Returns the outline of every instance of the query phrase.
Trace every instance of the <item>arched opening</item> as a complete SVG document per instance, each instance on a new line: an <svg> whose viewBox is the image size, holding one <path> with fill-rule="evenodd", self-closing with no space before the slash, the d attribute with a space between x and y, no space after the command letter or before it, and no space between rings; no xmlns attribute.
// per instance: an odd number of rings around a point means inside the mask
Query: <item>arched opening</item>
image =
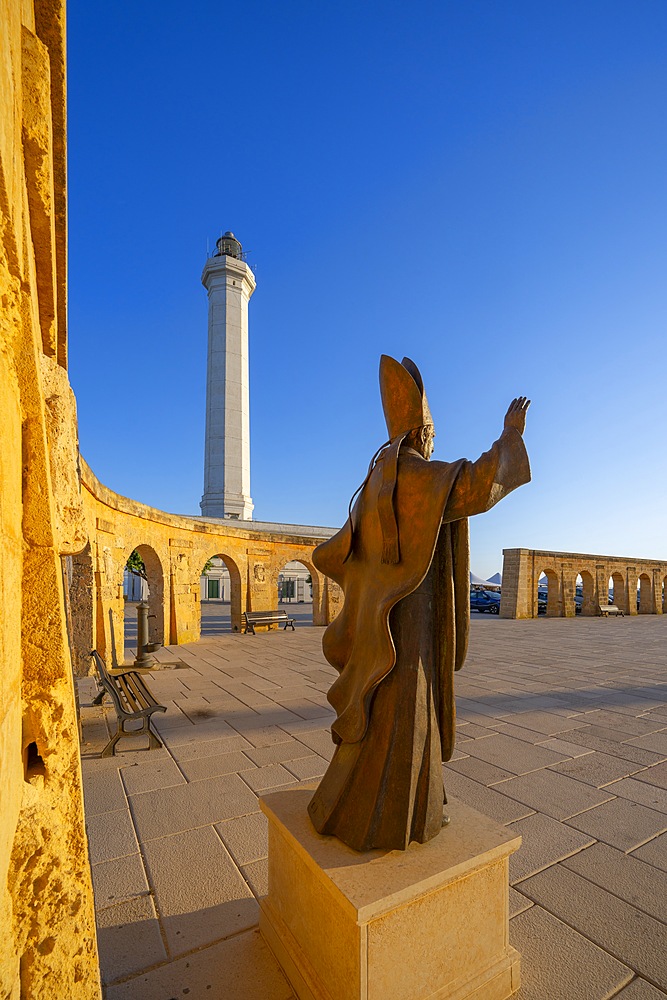
<svg viewBox="0 0 667 1000"><path fill-rule="evenodd" d="M164 576L161 561L154 549L149 545L141 544L131 551L124 567L123 576L124 618L124 635L115 639L119 649L125 649L125 660L133 659L136 654L137 632L137 607L140 601L148 602L148 642L163 644L165 639Z"/></svg>
<svg viewBox="0 0 667 1000"><path fill-rule="evenodd" d="M650 576L644 573L639 576L637 599L637 609L639 614L651 614L653 611L652 603L651 584Z"/></svg>
<svg viewBox="0 0 667 1000"><path fill-rule="evenodd" d="M292 560L285 564L278 574L277 581L277 605L279 609L289 611L290 617L295 618L295 625L308 626L313 625L313 612L315 577L308 566L299 560Z"/></svg>
<svg viewBox="0 0 667 1000"><path fill-rule="evenodd" d="M612 603L621 610L627 613L629 609L627 607L625 587L625 581L622 573L618 572L613 572L611 576L611 591Z"/></svg>
<svg viewBox="0 0 667 1000"><path fill-rule="evenodd" d="M242 598L240 573L235 561L223 553L217 553L209 558L203 566L200 581L200 597L201 613L200 634L201 638L241 631Z"/></svg>
<svg viewBox="0 0 667 1000"><path fill-rule="evenodd" d="M582 576L579 572L575 578L574 595L573 593L574 614L581 614L583 605L583 580Z"/></svg>
<svg viewBox="0 0 667 1000"><path fill-rule="evenodd" d="M581 580L581 601L580 612L585 616L593 616L597 614L597 604L595 594L595 584L593 576L590 572L583 570L578 578ZM575 593L575 605L578 599ZM603 595L600 600L604 600Z"/></svg>
<svg viewBox="0 0 667 1000"><path fill-rule="evenodd" d="M559 617L561 612L560 605L560 598L558 576L554 570L547 569L538 577L537 592L537 611L538 615L545 615L548 617Z"/></svg>
<svg viewBox="0 0 667 1000"><path fill-rule="evenodd" d="M664 576L662 583L662 605L663 613L667 615L667 576Z"/></svg>

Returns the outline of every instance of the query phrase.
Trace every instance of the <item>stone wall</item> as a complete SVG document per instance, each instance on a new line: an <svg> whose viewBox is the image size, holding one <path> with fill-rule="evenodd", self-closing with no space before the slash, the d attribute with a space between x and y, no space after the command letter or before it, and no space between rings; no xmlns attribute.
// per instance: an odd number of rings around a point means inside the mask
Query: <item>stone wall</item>
<svg viewBox="0 0 667 1000"><path fill-rule="evenodd" d="M64 602L63 559L82 551L88 539L77 474L76 408L67 377L66 299L65 22L63 0L12 0L3 0L0 10L0 392L0 598L2 613L0 624L0 996L8 998L100 998L92 892L84 823L77 725Z"/></svg>
<svg viewBox="0 0 667 1000"><path fill-rule="evenodd" d="M581 613L586 616L597 615L600 605L607 605L610 581L612 581L614 603L626 614L663 614L665 610L665 596L667 592L667 561L650 560L639 558L521 549L505 549L503 553L504 558L500 617L509 618L532 618L538 615L538 582L542 574L546 574L548 585L548 600L546 612L548 617L575 617L575 599L577 575L582 577Z"/></svg>
<svg viewBox="0 0 667 1000"><path fill-rule="evenodd" d="M96 648L111 667L122 663L124 644L123 572L129 555L136 548L144 559L149 587L150 641L175 644L199 640L201 619L200 580L204 564L214 556L222 556L231 575L231 629L241 631L243 610L273 610L277 600L278 576L286 563L296 559L308 568L313 586L313 625L325 625L335 618L343 597L337 585L323 577L312 563L313 548L332 533L293 526L243 526L231 519L225 522L168 514L117 494L102 485L81 458L83 498L90 548L72 560L71 602L75 636L75 661L77 672L86 674L90 670L89 649Z"/></svg>

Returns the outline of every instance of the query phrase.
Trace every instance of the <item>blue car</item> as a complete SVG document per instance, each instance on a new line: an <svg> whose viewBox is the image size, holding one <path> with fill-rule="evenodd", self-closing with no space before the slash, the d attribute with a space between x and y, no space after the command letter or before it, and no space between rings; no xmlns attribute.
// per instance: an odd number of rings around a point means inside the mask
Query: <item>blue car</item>
<svg viewBox="0 0 667 1000"><path fill-rule="evenodd" d="M470 596L470 609L481 612L488 612L492 614L499 614L501 597L498 592L475 589L471 589Z"/></svg>

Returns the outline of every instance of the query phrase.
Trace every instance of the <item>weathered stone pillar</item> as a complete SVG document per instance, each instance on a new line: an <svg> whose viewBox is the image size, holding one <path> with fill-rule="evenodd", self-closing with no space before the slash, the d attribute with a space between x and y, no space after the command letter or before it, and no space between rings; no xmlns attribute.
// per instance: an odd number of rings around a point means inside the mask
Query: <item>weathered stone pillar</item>
<svg viewBox="0 0 667 1000"><path fill-rule="evenodd" d="M625 613L628 615L637 615L638 611L637 604L637 572L636 567L631 566L626 568L625 585L625 592L626 604Z"/></svg>
<svg viewBox="0 0 667 1000"><path fill-rule="evenodd" d="M313 604L313 626L323 626L328 624L325 604L326 584L326 577L310 565L310 573L312 582Z"/></svg>
<svg viewBox="0 0 667 1000"><path fill-rule="evenodd" d="M537 605L534 556L531 560L532 551L525 549L504 549L503 554L503 566L500 617L513 619L537 617Z"/></svg>
<svg viewBox="0 0 667 1000"><path fill-rule="evenodd" d="M662 576L659 568L653 568L652 573L652 590L653 614L663 614L662 597Z"/></svg>
<svg viewBox="0 0 667 1000"><path fill-rule="evenodd" d="M95 590L92 558L90 544L87 544L83 552L78 555L71 556L71 577L69 581L69 598L71 613L70 627L71 631L70 639L72 651L74 673L78 676L86 676L92 671L90 653L95 646L95 619L94 608Z"/></svg>
<svg viewBox="0 0 667 1000"><path fill-rule="evenodd" d="M574 617L576 613L574 600L576 591L576 575L568 564L562 564L561 569L561 600L560 615L563 617Z"/></svg>
<svg viewBox="0 0 667 1000"><path fill-rule="evenodd" d="M192 575L197 573L200 567L193 565L193 540L185 538L169 538L170 583L169 590L169 643L174 644L197 641L200 635L199 575L192 584Z"/></svg>
<svg viewBox="0 0 667 1000"><path fill-rule="evenodd" d="M329 625L337 616L343 607L344 599L344 595L342 590L339 585L329 578L325 576L324 592L322 604L322 615L324 619L321 624Z"/></svg>
<svg viewBox="0 0 667 1000"><path fill-rule="evenodd" d="M247 576L247 590L246 603L243 610L256 611L266 611L275 609L277 602L277 588L274 584L274 576L269 570L269 562L272 555L271 551L255 552L248 550Z"/></svg>

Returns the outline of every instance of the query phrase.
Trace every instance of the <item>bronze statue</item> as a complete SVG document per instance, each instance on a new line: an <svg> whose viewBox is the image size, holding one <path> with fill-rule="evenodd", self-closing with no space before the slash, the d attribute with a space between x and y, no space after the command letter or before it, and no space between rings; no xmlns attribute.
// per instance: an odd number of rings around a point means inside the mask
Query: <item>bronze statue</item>
<svg viewBox="0 0 667 1000"><path fill-rule="evenodd" d="M454 672L464 664L469 630L469 564L468 517L488 510L510 491L530 480L530 466L522 437L529 401L523 396L510 403L501 437L476 461L430 462L435 433L419 370L407 357L401 363L383 354L380 364L380 387L390 440L375 454L364 482L351 501L347 525L313 552L316 567L340 585L345 594L344 608L323 635L324 656L340 672L327 697L338 714L331 733L337 749L308 809L317 832L334 835L356 851L405 849L411 841L425 843L439 833L443 824L444 789L441 764L452 756L455 735Z"/></svg>

